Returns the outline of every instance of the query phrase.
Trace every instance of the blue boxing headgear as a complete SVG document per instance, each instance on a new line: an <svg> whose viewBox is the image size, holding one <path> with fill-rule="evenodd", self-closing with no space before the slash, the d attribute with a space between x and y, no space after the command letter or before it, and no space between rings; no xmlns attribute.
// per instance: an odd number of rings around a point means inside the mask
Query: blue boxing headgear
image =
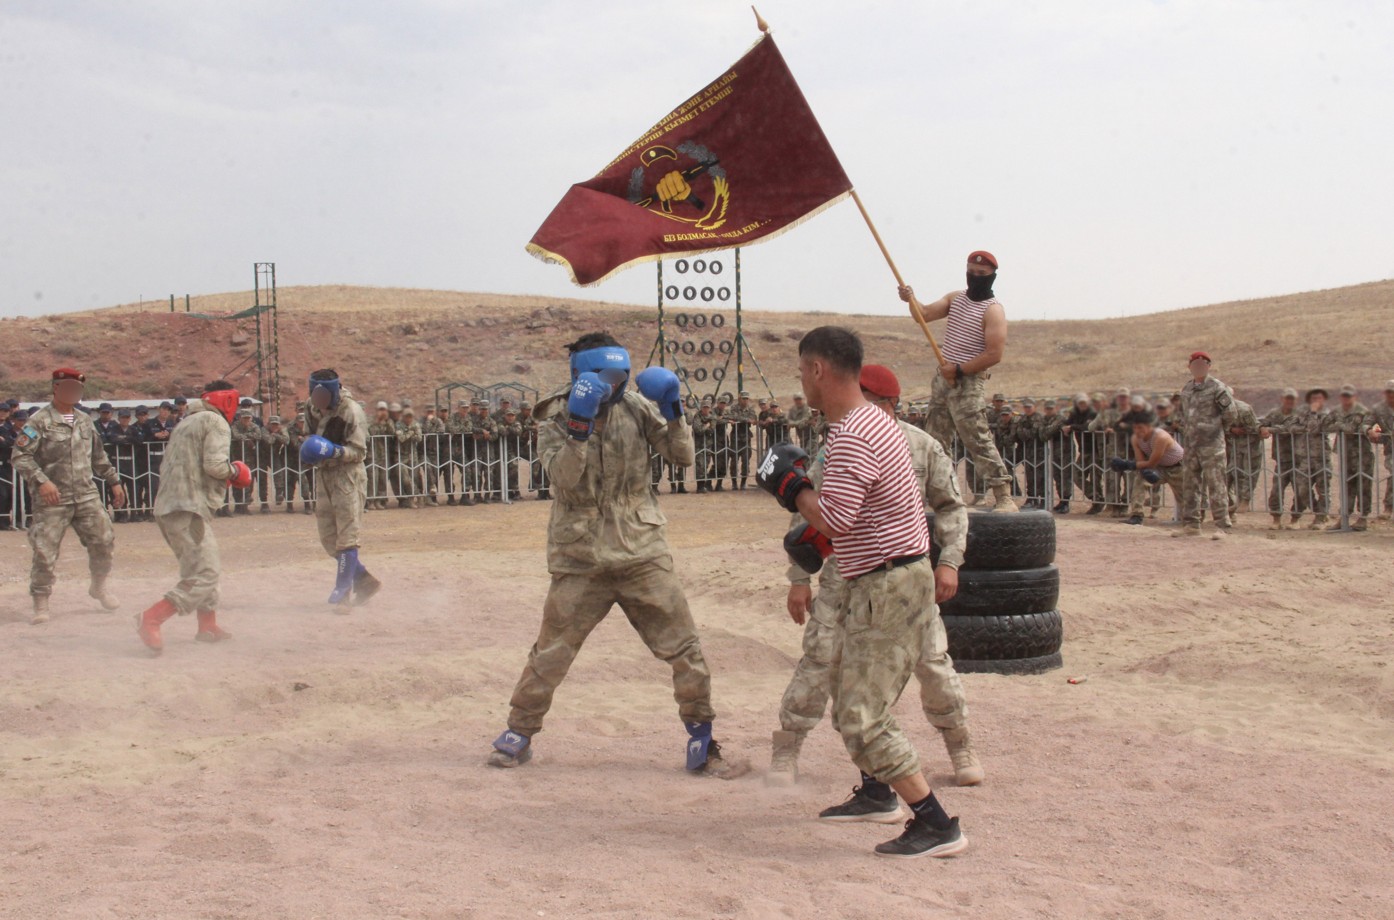
<svg viewBox="0 0 1394 920"><path fill-rule="evenodd" d="M613 345L593 348L572 353L570 360L571 375L573 382L581 373L590 372L596 373L603 381L611 386L611 394L607 402L616 403L621 399L630 374L631 367L629 354L623 347Z"/></svg>
<svg viewBox="0 0 1394 920"><path fill-rule="evenodd" d="M322 411L335 409L339 403L341 390L341 381L333 371L322 370L311 373L309 380L309 393L311 403Z"/></svg>

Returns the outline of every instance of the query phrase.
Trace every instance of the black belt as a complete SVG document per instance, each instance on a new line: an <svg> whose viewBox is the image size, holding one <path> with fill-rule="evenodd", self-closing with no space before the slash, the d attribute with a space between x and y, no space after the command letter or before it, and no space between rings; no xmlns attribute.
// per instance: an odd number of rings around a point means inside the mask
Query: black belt
<svg viewBox="0 0 1394 920"><path fill-rule="evenodd" d="M907 566L924 560L926 556L925 552L916 554L891 558L867 572L860 573L857 577L895 569Z"/></svg>

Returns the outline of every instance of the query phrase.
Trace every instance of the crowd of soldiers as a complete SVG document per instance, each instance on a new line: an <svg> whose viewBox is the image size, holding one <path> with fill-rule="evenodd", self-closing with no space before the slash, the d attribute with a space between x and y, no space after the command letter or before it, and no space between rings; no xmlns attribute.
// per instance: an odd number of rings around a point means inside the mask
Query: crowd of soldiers
<svg viewBox="0 0 1394 920"><path fill-rule="evenodd" d="M1384 401L1366 408L1351 385L1339 388L1333 409L1326 388L1284 389L1279 406L1260 416L1250 404L1236 399L1227 439L1230 514L1250 507L1256 488L1266 480L1270 483L1266 506L1275 527L1331 527L1343 470L1354 528L1362 530L1375 515L1380 481L1385 482L1378 518L1388 519L1391 512L1391 433L1394 429L1394 381L1387 382ZM468 505L519 499L529 490L541 501L551 498L537 451L537 424L531 403L502 397L496 406L486 398L459 400L451 409L427 406L418 417L410 399L375 402L369 427L368 510L429 505ZM1157 426L1185 444L1179 394L1145 396L1122 388L1109 397L1102 393L1010 400L998 392L987 409L988 425L1024 506L1069 513L1077 492L1089 502L1086 514L1128 517L1140 504L1152 518L1163 505L1163 489L1111 469L1110 459L1129 456L1133 419L1146 412L1155 415ZM651 474L656 489L666 476L671 492L741 490L751 485L753 456L768 446L788 439L815 455L827 432L827 422L796 393L787 411L776 398L755 399L746 391L703 397L686 410L697 450L694 468L674 467L655 454ZM231 490L220 516L285 511L313 512L315 471L301 466L298 449L309 433L304 415L262 418L252 400L244 400L232 427L232 457L253 469L252 486ZM126 508L113 512L116 522L150 520L164 444L183 417L188 401L180 397L155 405L115 409L105 402L89 412L130 499ZM24 503L16 500L9 454L27 413L12 400L0 403L0 530L21 526ZM979 503L990 490L957 443L953 455L964 465L970 503ZM925 405L913 402L903 406L902 418L923 427Z"/></svg>
<svg viewBox="0 0 1394 920"><path fill-rule="evenodd" d="M1383 401L1367 408L1351 384L1339 388L1335 407L1328 408L1329 391L1318 385L1301 394L1294 388L1283 389L1278 406L1260 416L1251 404L1235 398L1225 438L1229 513L1251 507L1256 488L1267 478L1270 484L1265 505L1274 529L1338 527L1331 520L1339 514L1339 487L1343 477L1353 529L1365 529L1373 515L1378 483L1385 483L1379 520L1389 520L1394 507L1394 444L1394 379L1385 383ZM1003 393L994 394L987 410L988 425L1001 456L1013 474L1013 494L1025 496L1024 507L1052 509L1067 514L1077 490L1090 503L1086 514L1124 517L1138 504L1130 491L1144 489L1143 504L1152 518L1162 505L1162 486L1140 482L1110 467L1111 459L1132 457L1130 440L1136 419L1151 414L1159 427L1184 446L1186 434L1181 409L1182 393L1142 395L1120 387L1111 398L1100 392L1057 398L1024 397L1011 403ZM987 488L968 457L959 450L971 488L969 503L980 502ZM911 403L906 409L906 420L923 426L924 406ZM1383 448L1383 464L1377 463L1376 449Z"/></svg>

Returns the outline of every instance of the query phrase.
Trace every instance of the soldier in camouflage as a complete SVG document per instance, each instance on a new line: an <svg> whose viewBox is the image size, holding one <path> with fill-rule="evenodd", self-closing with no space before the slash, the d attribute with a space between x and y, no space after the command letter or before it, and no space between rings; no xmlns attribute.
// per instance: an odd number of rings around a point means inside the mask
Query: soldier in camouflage
<svg viewBox="0 0 1394 920"><path fill-rule="evenodd" d="M1384 401L1371 408L1369 416L1372 424L1367 434L1373 445L1382 445L1385 489L1380 520L1389 521L1394 515L1394 378L1385 382L1383 393Z"/></svg>
<svg viewBox="0 0 1394 920"><path fill-rule="evenodd" d="M1230 472L1228 479L1229 490L1228 499L1230 517L1233 522L1240 508L1247 509L1251 503L1253 492L1263 475L1264 465L1263 441L1272 435L1264 433L1263 427L1249 403L1236 399L1234 403L1234 419L1228 430L1229 435L1226 440L1227 460Z"/></svg>
<svg viewBox="0 0 1394 920"><path fill-rule="evenodd" d="M1368 526L1368 517L1372 511L1373 484L1376 476L1373 447L1368 436L1370 430L1369 411L1358 399L1355 386L1347 384L1340 389L1338 396L1338 407L1327 416L1322 431L1334 435L1344 481L1345 513L1356 513L1350 524L1351 530L1364 531ZM1329 531L1342 529L1338 520L1330 526Z"/></svg>
<svg viewBox="0 0 1394 920"><path fill-rule="evenodd" d="M375 410L375 418L367 427L368 468L369 480L365 510L386 510L388 506L388 472L393 462L396 442L396 423L390 418L390 405L385 401L378 401Z"/></svg>
<svg viewBox="0 0 1394 920"><path fill-rule="evenodd" d="M1304 405L1297 410L1298 417L1294 425L1295 442L1302 450L1300 457L1302 464L1299 470L1299 488L1313 512L1313 520L1307 529L1320 530L1327 524L1330 501L1331 460L1331 445L1325 430L1326 420L1329 413L1324 406L1329 395L1324 388L1314 387L1304 394Z"/></svg>
<svg viewBox="0 0 1394 920"><path fill-rule="evenodd" d="M1287 489L1292 488L1293 502L1289 526L1296 527L1302 514L1307 510L1307 497L1298 482L1300 471L1305 462L1305 444L1299 433L1297 405L1298 394L1295 388L1286 388L1282 392L1279 406L1269 412L1259 420L1264 436L1272 439L1272 456L1274 463L1274 476L1268 498L1268 509L1272 519L1270 530L1284 530L1283 515Z"/></svg>
<svg viewBox="0 0 1394 920"><path fill-rule="evenodd" d="M1182 388L1182 406L1186 437L1183 465L1183 529L1172 536L1200 536L1203 498L1208 497L1209 507L1217 528L1212 538L1219 539L1232 530L1226 481L1225 430L1235 423L1234 401L1229 389L1222 381L1210 375L1211 360L1207 353L1198 350L1190 356L1189 366L1193 379Z"/></svg>

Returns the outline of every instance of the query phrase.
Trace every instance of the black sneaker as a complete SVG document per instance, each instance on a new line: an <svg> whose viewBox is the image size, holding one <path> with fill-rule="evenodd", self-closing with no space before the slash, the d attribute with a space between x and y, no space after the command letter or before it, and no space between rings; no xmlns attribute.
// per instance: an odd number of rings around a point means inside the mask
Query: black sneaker
<svg viewBox="0 0 1394 920"><path fill-rule="evenodd" d="M959 820L956 816L951 821L950 827L943 830L933 828L928 822L918 818L913 818L906 822L904 833L895 839L876 846L875 851L878 856L907 859L928 856L943 858L957 855L967 849L968 840L959 827Z"/></svg>
<svg viewBox="0 0 1394 920"><path fill-rule="evenodd" d="M1086 511L1086 515L1098 515L1104 510L1104 506L1099 503L1095 503Z"/></svg>
<svg viewBox="0 0 1394 920"><path fill-rule="evenodd" d="M1060 501L1053 509L1054 512L1058 514L1068 514L1070 511L1070 505L1068 501Z"/></svg>
<svg viewBox="0 0 1394 920"><path fill-rule="evenodd" d="M879 799L865 794L862 786L857 786L846 802L823 810L819 815L820 820L843 822L897 823L902 817L902 811L897 797L893 794L887 799Z"/></svg>
<svg viewBox="0 0 1394 920"><path fill-rule="evenodd" d="M1145 520L1141 514L1134 514L1127 518L1126 523L1130 525L1142 525Z"/></svg>

